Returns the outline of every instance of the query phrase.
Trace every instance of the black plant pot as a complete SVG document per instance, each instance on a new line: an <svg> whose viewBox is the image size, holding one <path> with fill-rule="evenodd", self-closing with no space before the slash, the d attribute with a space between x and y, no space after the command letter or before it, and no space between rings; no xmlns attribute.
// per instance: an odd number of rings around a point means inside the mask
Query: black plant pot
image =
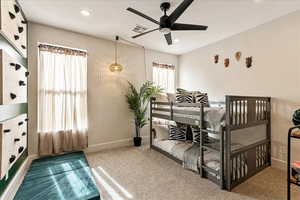
<svg viewBox="0 0 300 200"><path fill-rule="evenodd" d="M141 146L142 138L140 137L135 137L133 138L134 142L134 146L137 147Z"/></svg>

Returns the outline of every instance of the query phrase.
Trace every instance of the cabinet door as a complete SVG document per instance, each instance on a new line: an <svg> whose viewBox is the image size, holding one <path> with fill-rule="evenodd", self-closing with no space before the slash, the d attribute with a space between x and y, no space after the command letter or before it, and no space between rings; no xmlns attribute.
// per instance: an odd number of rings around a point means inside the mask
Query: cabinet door
<svg viewBox="0 0 300 200"><path fill-rule="evenodd" d="M17 117L17 129L15 133L15 151L15 155L17 155L17 158L24 152L27 147L27 114L24 114Z"/></svg>
<svg viewBox="0 0 300 200"><path fill-rule="evenodd" d="M18 16L17 14L16 27L16 32L19 37L18 41L16 41L20 51L23 57L27 57L27 23L23 16L20 13Z"/></svg>
<svg viewBox="0 0 300 200"><path fill-rule="evenodd" d="M0 8L1 13L0 18L1 16L1 26L0 30L2 34L18 51L23 57L27 57L27 25L26 21L23 16L20 8L17 4L15 0L0 0L1 4L1 10Z"/></svg>
<svg viewBox="0 0 300 200"><path fill-rule="evenodd" d="M0 91L0 95L1 99L0 104L11 104L26 103L27 101L27 79L26 75L27 69L18 63L14 61L15 60L8 55L2 50L0 52L2 60L2 64L0 67L2 74L0 74L2 79L2 91Z"/></svg>
<svg viewBox="0 0 300 200"><path fill-rule="evenodd" d="M12 42L14 41L13 36L14 31L15 33L16 22L17 16L15 12L14 11L13 5L14 1L12 0L1 0L1 31L4 36L7 39Z"/></svg>
<svg viewBox="0 0 300 200"><path fill-rule="evenodd" d="M27 114L23 114L16 117L0 123L0 129L1 133L0 137L1 143L1 160L0 177L1 179L6 175L8 171L18 159L22 153L26 150L27 146Z"/></svg>
<svg viewBox="0 0 300 200"><path fill-rule="evenodd" d="M1 125L0 123L1 135L1 159L1 163L0 178L2 179L7 173L12 163L14 163L16 159L16 157L14 150L13 138L14 136L14 127L13 120L9 120L5 122L4 121ZM12 158L14 158L15 156L15 159Z"/></svg>

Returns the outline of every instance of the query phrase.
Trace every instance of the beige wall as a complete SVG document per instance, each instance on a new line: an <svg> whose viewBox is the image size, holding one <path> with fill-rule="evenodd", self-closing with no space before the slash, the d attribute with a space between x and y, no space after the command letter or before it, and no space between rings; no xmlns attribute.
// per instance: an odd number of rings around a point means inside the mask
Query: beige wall
<svg viewBox="0 0 300 200"><path fill-rule="evenodd" d="M177 66L178 57L173 55L158 52L150 50L144 52L144 48L135 47L121 44L119 50L119 60L124 66L124 71L119 74L115 74L108 71L108 65L112 63L114 58L114 43L111 41L88 36L34 23L29 23L29 69L30 73L29 82L29 154L37 154L38 150L37 118L37 42L54 44L87 50L88 52L88 106L89 128L88 136L90 149L96 149L110 147L121 144L128 144L134 132L130 113L126 104L124 96L127 89L127 80L131 81L137 85L139 85L146 80L146 75L151 80L151 63L158 60L161 62L173 64ZM146 53L146 65L149 69L145 70L145 64L144 53Z"/></svg>
<svg viewBox="0 0 300 200"><path fill-rule="evenodd" d="M198 90L208 92L210 100L224 100L224 95L249 95L272 96L272 157L278 160L286 160L287 138L287 131L291 125L291 117L294 110L300 107L300 91L299 87L300 67L300 12L296 12L267 24L262 25L253 29L216 43L183 55L179 57L179 86L191 90ZM248 70L245 66L245 56L253 56L253 67ZM243 55L241 61L237 62L234 57L235 51L241 51ZM214 64L213 55L220 54L220 64ZM224 59L229 57L231 62L229 68L224 67ZM296 153L300 156L300 143L294 145Z"/></svg>

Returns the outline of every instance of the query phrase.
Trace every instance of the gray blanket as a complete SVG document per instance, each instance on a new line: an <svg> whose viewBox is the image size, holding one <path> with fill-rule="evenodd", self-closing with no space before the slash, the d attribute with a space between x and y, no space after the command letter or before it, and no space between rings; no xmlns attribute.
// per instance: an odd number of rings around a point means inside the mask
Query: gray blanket
<svg viewBox="0 0 300 200"><path fill-rule="evenodd" d="M193 146L188 149L184 152L183 161L183 167L194 171L198 172L198 159L200 155L200 149L199 145L194 144Z"/></svg>

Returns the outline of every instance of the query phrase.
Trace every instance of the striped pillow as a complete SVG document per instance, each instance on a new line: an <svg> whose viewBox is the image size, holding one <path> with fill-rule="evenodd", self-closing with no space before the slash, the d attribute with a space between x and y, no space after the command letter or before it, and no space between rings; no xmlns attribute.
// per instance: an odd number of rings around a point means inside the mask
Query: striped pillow
<svg viewBox="0 0 300 200"><path fill-rule="evenodd" d="M199 144L200 146L200 130L198 126L192 126L191 129L192 127L193 139L193 143L195 144ZM204 143L205 143L209 142L208 135L207 133L202 133L203 135Z"/></svg>
<svg viewBox="0 0 300 200"><path fill-rule="evenodd" d="M196 103L200 103L204 105L204 107L209 107L209 102L207 93L195 92L193 95L195 104Z"/></svg>
<svg viewBox="0 0 300 200"><path fill-rule="evenodd" d="M193 103L193 92L190 92L186 90L179 88L178 87L176 94L176 102L179 103Z"/></svg>
<svg viewBox="0 0 300 200"><path fill-rule="evenodd" d="M186 141L186 136L187 126L185 127L183 126L179 127L171 125L169 125L169 140L173 140Z"/></svg>

